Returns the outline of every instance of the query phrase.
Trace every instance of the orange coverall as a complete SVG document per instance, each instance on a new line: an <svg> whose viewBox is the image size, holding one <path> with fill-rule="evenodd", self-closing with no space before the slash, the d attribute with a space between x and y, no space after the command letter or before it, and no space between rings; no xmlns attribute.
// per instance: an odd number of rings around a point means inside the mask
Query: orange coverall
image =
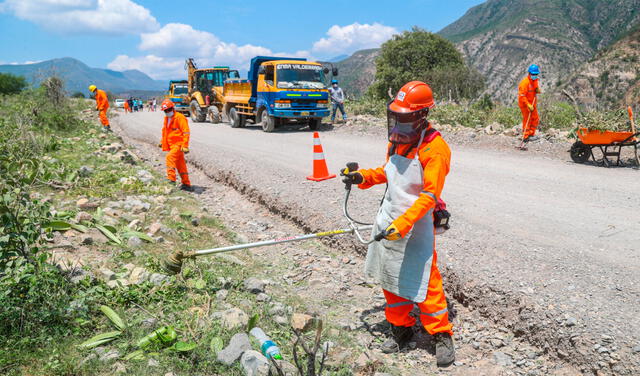
<svg viewBox="0 0 640 376"><path fill-rule="evenodd" d="M109 121L106 114L109 107L109 104L106 92L97 88L96 90L95 98L96 102L96 107L99 112L99 115L101 122L105 128L110 126Z"/></svg>
<svg viewBox="0 0 640 376"><path fill-rule="evenodd" d="M448 312L446 299L443 289L441 276L437 266L437 254L434 247L432 264L424 266L430 268L430 276L426 299L422 302L413 302L387 291L383 290L387 303L385 310L387 321L396 326L414 326L416 319L408 314L412 311L414 303L421 311L420 319L423 326L431 334L446 332L453 334L452 325L448 319ZM432 141L424 140L419 149L419 159L424 170L423 192L420 196L407 211L393 222L403 237L409 232L415 223L437 205L432 195L439 198L445 182L445 178L449 171L451 153L447 144L440 136L436 136ZM366 169L357 171L363 175L364 181L358 188L366 189L378 184L382 184L387 182L384 166L373 169ZM408 145L398 145L395 153L411 158L415 157L416 149ZM391 142L388 147L387 160L388 161L392 147Z"/></svg>
<svg viewBox="0 0 640 376"><path fill-rule="evenodd" d="M176 179L176 168L180 175L182 184L189 186L191 185L188 174L186 163L182 148L189 148L190 131L188 121L185 116L174 110L174 115L170 118L165 116L162 132L162 139L161 143L163 151L169 152L166 156L167 178L175 183Z"/></svg>
<svg viewBox="0 0 640 376"><path fill-rule="evenodd" d="M539 80L532 80L528 75L520 82L518 90L518 103L522 113L523 119L523 140L535 135L539 122L539 116L537 108L537 101L536 97L539 90ZM528 107L529 103L535 107L531 112Z"/></svg>
<svg viewBox="0 0 640 376"><path fill-rule="evenodd" d="M130 112L130 108L128 102L125 100L123 105L125 113L126 113Z"/></svg>

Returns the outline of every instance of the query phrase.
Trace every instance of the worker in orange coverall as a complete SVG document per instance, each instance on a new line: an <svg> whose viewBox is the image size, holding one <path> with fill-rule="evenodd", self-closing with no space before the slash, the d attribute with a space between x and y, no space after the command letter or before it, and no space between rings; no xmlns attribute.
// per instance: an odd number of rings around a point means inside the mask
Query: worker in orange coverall
<svg viewBox="0 0 640 376"><path fill-rule="evenodd" d="M125 114L131 112L130 109L129 105L127 100L125 100L123 104L123 106Z"/></svg>
<svg viewBox="0 0 640 376"><path fill-rule="evenodd" d="M414 335L413 327L417 320L410 313L416 305L419 309L422 327L435 338L437 366L444 367L451 365L455 359L455 352L452 336L452 325L449 321L447 304L438 267L435 246L434 212L450 167L450 149L439 133L428 123L427 116L434 103L432 90L425 82L413 81L404 85L387 107L388 130L389 140L386 164L375 169L343 170L345 184L357 184L362 190L385 182L388 187L374 224L373 234L380 234L381 241L375 241L369 245L365 266L367 276L376 280L381 284L387 304L385 308L386 318L391 324L391 337L380 347L384 353L396 352L408 344Z"/></svg>
<svg viewBox="0 0 640 376"><path fill-rule="evenodd" d="M180 175L181 183L180 189L187 191L193 191L189 178L186 163L184 156L189 150L190 131L188 121L185 116L175 110L174 102L166 98L161 104L161 108L165 114L164 122L162 132L162 139L159 145L163 151L169 151L166 156L167 178L172 183L176 183L176 168Z"/></svg>
<svg viewBox="0 0 640 376"><path fill-rule="evenodd" d="M111 131L110 125L109 121L107 117L107 111L109 107L108 97L105 91L99 89L94 85L89 85L89 91L95 94L96 108L99 112L99 117L101 122L103 126L103 131Z"/></svg>
<svg viewBox="0 0 640 376"><path fill-rule="evenodd" d="M534 64L529 67L527 76L520 83L518 89L518 103L522 113L523 119L523 136L520 148L524 148L524 144L530 141L534 141L540 137L535 135L540 120L537 108L537 94L541 93L539 86L539 78L540 70L538 66Z"/></svg>

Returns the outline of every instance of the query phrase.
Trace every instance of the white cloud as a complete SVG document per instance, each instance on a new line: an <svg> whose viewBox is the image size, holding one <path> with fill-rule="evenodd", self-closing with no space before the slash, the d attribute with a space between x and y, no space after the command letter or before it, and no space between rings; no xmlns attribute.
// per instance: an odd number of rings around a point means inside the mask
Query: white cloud
<svg viewBox="0 0 640 376"><path fill-rule="evenodd" d="M200 66L217 65L228 65L234 68L244 70L248 69L250 59L258 55L273 55L272 51L265 47L248 44L244 45L223 42L212 33L195 29L189 25L177 23L169 23L153 33L143 33L138 48L149 54L145 56L133 57L125 55L119 55L107 66L111 69L117 70L134 69L140 70L155 78L179 77L185 75L184 62L187 57L193 57ZM302 51L296 54L306 54Z"/></svg>
<svg viewBox="0 0 640 376"><path fill-rule="evenodd" d="M327 37L315 42L311 51L304 50L293 52L274 52L268 48L251 44L239 45L223 41L212 33L195 29L190 25L179 23L170 23L157 30L141 34L141 41L137 48L146 55L138 56L118 55L113 61L108 64L108 68L116 70L138 69L157 79L162 79L185 76L184 63L186 58L193 57L199 66L228 65L235 69L248 71L250 59L258 55L268 55L302 57L313 60L313 54L329 54L350 53L359 49L377 47L396 33L397 29L376 23L372 25L356 23L342 27L338 26L331 27L327 33Z"/></svg>
<svg viewBox="0 0 640 376"><path fill-rule="evenodd" d="M132 57L125 55L118 55L114 60L107 65L107 68L118 71L122 71L136 69L145 73L155 79L168 79L179 78L185 76L184 65L184 59L178 58L170 58L160 57L153 55L149 55L136 57Z"/></svg>
<svg viewBox="0 0 640 376"><path fill-rule="evenodd" d="M328 55L329 54L337 55L338 54L350 54L358 50L362 49L379 47L383 43L389 39L395 34L398 34L398 30L393 27L383 25L378 23L368 24L361 24L356 22L350 25L343 26L333 25L327 32L327 37L319 40L314 43L312 50L315 53Z"/></svg>
<svg viewBox="0 0 640 376"><path fill-rule="evenodd" d="M79 33L111 34L115 35L134 34L153 31L159 28L159 24L151 14L149 10L129 0L5 0L0 6L0 12L12 13L17 17L37 24L48 30L64 34Z"/></svg>

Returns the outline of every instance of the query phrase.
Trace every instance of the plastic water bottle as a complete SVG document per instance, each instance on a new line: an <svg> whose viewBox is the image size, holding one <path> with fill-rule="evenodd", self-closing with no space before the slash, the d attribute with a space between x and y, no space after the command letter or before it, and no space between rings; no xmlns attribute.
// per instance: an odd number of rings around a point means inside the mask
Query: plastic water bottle
<svg viewBox="0 0 640 376"><path fill-rule="evenodd" d="M266 335L262 329L258 327L255 327L249 332L259 341L260 345L262 354L266 357L280 360L282 357L279 349L275 343Z"/></svg>

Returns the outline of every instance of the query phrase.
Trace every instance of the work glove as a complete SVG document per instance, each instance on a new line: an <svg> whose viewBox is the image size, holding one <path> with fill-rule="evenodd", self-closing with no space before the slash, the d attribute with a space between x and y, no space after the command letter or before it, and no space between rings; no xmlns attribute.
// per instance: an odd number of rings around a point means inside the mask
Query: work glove
<svg viewBox="0 0 640 376"><path fill-rule="evenodd" d="M534 108L533 104L527 104L527 106L529 110L529 111L533 111L534 109Z"/></svg>
<svg viewBox="0 0 640 376"><path fill-rule="evenodd" d="M385 233L384 238L390 241L395 241L401 239L401 234L397 227L393 224L389 225L385 231Z"/></svg>
<svg viewBox="0 0 640 376"><path fill-rule="evenodd" d="M536 88L535 92L538 94L542 93L541 92L541 89L540 88Z"/></svg>
<svg viewBox="0 0 640 376"><path fill-rule="evenodd" d="M346 184L362 184L364 181L362 174L356 171L350 171L349 168L345 168L341 170L341 174L343 177L342 181Z"/></svg>
<svg viewBox="0 0 640 376"><path fill-rule="evenodd" d="M158 143L158 147L161 148L162 148L162 143Z"/></svg>
<svg viewBox="0 0 640 376"><path fill-rule="evenodd" d="M181 147L181 151L186 154L190 153L189 152L189 148L187 147Z"/></svg>

